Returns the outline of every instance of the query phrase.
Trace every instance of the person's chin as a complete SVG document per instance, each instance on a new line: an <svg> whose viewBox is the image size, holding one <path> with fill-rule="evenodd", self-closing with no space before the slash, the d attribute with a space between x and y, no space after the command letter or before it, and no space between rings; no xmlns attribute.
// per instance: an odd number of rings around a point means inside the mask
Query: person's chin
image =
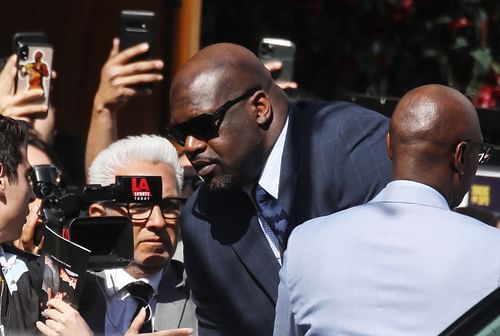
<svg viewBox="0 0 500 336"><path fill-rule="evenodd" d="M204 181L208 186L208 188L212 191L226 191L237 188L239 186L236 182L237 179L232 175L230 174L225 174L223 175L215 176L209 180Z"/></svg>

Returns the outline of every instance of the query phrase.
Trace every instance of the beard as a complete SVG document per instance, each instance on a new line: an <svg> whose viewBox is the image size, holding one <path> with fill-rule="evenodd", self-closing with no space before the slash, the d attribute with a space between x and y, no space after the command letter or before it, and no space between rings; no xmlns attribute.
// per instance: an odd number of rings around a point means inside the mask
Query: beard
<svg viewBox="0 0 500 336"><path fill-rule="evenodd" d="M209 180L205 179L205 183L210 191L228 191L234 189L243 187L242 180L242 172L240 168L232 168L234 169L226 168L222 168L220 176L214 176Z"/></svg>

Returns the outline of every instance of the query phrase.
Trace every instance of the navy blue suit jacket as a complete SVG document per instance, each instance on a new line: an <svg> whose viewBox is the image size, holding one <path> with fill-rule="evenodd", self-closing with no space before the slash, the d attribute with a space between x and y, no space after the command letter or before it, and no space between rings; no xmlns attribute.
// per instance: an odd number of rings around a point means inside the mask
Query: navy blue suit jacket
<svg viewBox="0 0 500 336"><path fill-rule="evenodd" d="M259 225L255 209L248 195L240 190L213 193L203 186L193 194L183 210L182 231L184 243L185 265L197 308L200 335L272 335L278 289L280 266L272 252ZM391 166L387 156L385 138L388 127L388 119L377 113L353 104L342 102L322 102L298 101L291 104L289 111L289 123L282 160L279 188L279 200L289 215L293 226L312 218L332 213L370 200L389 181Z"/></svg>

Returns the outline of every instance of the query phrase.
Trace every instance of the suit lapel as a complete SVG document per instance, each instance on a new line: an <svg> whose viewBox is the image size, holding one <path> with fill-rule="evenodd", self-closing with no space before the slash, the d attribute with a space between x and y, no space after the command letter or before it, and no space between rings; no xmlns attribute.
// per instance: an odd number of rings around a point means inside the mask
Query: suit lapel
<svg viewBox="0 0 500 336"><path fill-rule="evenodd" d="M280 266L269 245L261 229L256 216L253 216L250 221L247 232L236 242L232 245L233 249L241 262L247 270L263 289L269 297L273 303L276 303L279 280L279 272Z"/></svg>
<svg viewBox="0 0 500 336"><path fill-rule="evenodd" d="M269 245L259 225L255 208L250 197L242 189L221 192L211 191L203 187L198 190L198 196L193 211L193 215L203 221L210 224L210 236L222 245L231 246L236 256L238 264L236 268L241 263L252 279L256 282L256 286L261 288L274 304L276 301L280 266ZM210 211L215 208L218 211Z"/></svg>
<svg viewBox="0 0 500 336"><path fill-rule="evenodd" d="M185 286L185 280L183 274L183 268L182 263L172 260L163 277L158 289L158 295L155 314L155 327L156 330L162 330L179 328L182 324L183 317L185 312L186 305L189 297L189 292Z"/></svg>

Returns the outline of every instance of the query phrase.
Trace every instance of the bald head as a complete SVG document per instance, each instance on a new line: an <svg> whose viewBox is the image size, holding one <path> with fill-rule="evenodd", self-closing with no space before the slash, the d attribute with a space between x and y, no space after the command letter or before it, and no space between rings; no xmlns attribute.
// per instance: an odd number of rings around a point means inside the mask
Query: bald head
<svg viewBox="0 0 500 336"><path fill-rule="evenodd" d="M172 82L170 94L171 102L175 104L180 101L171 98L188 95L194 101L206 99L213 99L218 96L228 98L230 94L237 92L242 92L252 87L259 87L265 90L270 88L274 83L270 73L256 56L252 52L245 48L234 44L224 43L219 43L207 47L203 49L195 55L183 66L175 76Z"/></svg>
<svg viewBox="0 0 500 336"><path fill-rule="evenodd" d="M256 56L249 50L234 44L221 43L209 46L196 54L180 69L173 79L170 91L170 103L171 123L178 132L178 137L185 143L184 147L188 157L197 171L212 189L226 189L247 184L254 181L259 175L265 163L265 159L271 150L285 124L288 108L288 98L273 80L270 73Z"/></svg>
<svg viewBox="0 0 500 336"><path fill-rule="evenodd" d="M470 140L482 142L482 137L478 118L475 109L469 100L457 90L441 85L426 85L415 89L409 92L402 97L395 110L391 119L388 142L390 156L393 161L393 179L406 179L424 183L433 186L444 194L452 204L457 200L451 200L455 188L468 189L470 182L459 180L467 173L468 177L473 176L477 167L477 147L475 156L470 144L463 141Z"/></svg>

